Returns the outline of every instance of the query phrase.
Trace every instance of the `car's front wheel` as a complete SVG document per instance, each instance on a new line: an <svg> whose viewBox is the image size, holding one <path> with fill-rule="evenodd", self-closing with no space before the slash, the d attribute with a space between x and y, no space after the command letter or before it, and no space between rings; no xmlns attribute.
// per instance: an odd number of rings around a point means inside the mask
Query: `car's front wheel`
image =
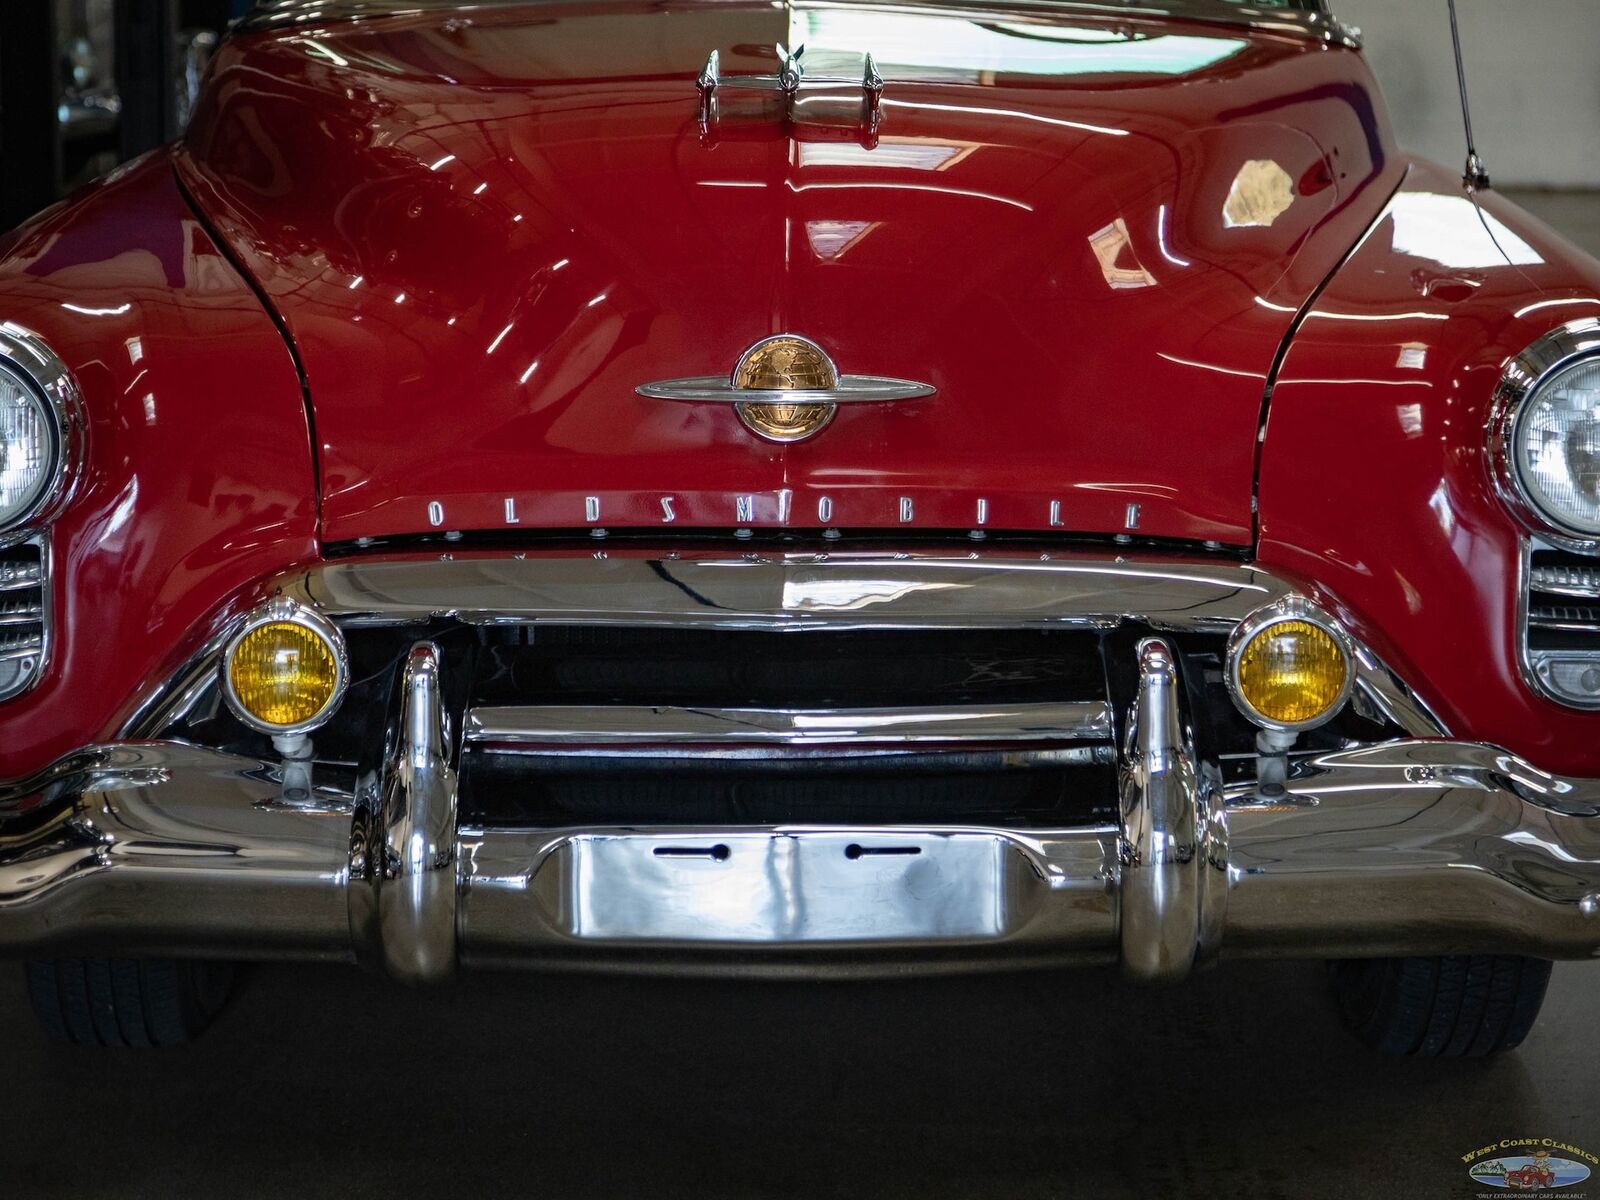
<svg viewBox="0 0 1600 1200"><path fill-rule="evenodd" d="M1342 1021L1363 1043L1382 1053L1422 1056L1481 1056L1515 1048L1525 1039L1540 1011L1553 965L1548 961L1517 956L1475 955L1352 960L1330 962L1330 982Z"/></svg>
<svg viewBox="0 0 1600 1200"><path fill-rule="evenodd" d="M27 963L28 988L34 1009L53 1041L108 1047L169 1046L189 1041L204 1031L221 1011L232 989L233 971L229 964L181 960L61 959Z"/></svg>

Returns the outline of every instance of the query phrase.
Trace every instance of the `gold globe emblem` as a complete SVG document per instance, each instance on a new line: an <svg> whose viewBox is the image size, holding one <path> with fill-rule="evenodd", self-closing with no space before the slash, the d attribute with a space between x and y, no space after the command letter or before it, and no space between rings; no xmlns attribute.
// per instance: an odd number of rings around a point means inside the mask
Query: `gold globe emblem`
<svg viewBox="0 0 1600 1200"><path fill-rule="evenodd" d="M743 355L732 373L732 386L739 391L803 393L797 397L739 401L735 407L742 422L759 436L775 442L795 442L815 434L827 425L836 411L835 403L808 401L803 392L828 392L838 387L839 379L837 369L822 349L806 339L791 335L780 335L760 341Z"/></svg>

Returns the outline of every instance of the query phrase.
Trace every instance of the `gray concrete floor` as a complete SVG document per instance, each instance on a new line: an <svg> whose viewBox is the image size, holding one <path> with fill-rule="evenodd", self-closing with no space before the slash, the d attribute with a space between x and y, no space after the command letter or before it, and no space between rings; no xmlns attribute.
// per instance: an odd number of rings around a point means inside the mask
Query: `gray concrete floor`
<svg viewBox="0 0 1600 1200"><path fill-rule="evenodd" d="M1506 1137L1549 1137L1600 1153L1596 967L1558 965L1542 1019L1522 1051L1490 1061L1420 1062L1370 1056L1338 1028L1315 963L1228 964L1174 991L1140 991L1105 971L869 984L747 984L478 975L442 991L408 992L347 969L257 967L209 1037L178 1051L107 1053L48 1045L34 1027L18 971L0 969L0 1197L346 1196L759 1197L1273 1197L1471 1197L1461 1155ZM1600 250L1600 199L1533 194L1528 205L1594 251Z"/></svg>
<svg viewBox="0 0 1600 1200"><path fill-rule="evenodd" d="M1320 964L1230 964L1171 991L1138 990L1106 971L864 984L750 984L483 974L441 991L409 992L348 969L258 968L213 1033L187 1049L116 1054L49 1045L34 1032L17 973L0 974L6 1091L0 1122L0 1193L9 1196L502 1196L699 1198L962 1197L1466 1197L1472 1193L1460 1156L1504 1137L1546 1136L1600 1151L1593 969L1558 966L1543 1020L1521 1052L1487 1061L1411 1061L1372 1057L1346 1038L1324 997Z"/></svg>

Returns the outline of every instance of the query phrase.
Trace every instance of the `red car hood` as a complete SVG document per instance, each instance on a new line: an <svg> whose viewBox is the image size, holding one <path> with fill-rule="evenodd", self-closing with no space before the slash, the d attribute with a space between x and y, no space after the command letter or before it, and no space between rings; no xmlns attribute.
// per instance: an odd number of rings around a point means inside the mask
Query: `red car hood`
<svg viewBox="0 0 1600 1200"><path fill-rule="evenodd" d="M776 6L693 0L663 4L544 4L415 14L253 33L226 42L179 160L187 189L279 312L304 366L318 439L325 539L514 527L798 526L1043 529L1250 542L1254 470L1265 383L1297 312L1380 210L1400 173L1375 87L1359 54L1296 35L1227 24L862 5ZM814 439L782 447L755 438L727 406L646 399L635 387L668 378L725 373L752 342L779 331L815 339L846 373L901 377L937 387L932 398L848 407ZM725 76L776 71L775 43L804 44L811 73L856 73L869 50L886 80L876 137L863 130L859 94L847 87L804 92L791 120L776 99L731 92L703 130L693 80L714 48Z"/></svg>

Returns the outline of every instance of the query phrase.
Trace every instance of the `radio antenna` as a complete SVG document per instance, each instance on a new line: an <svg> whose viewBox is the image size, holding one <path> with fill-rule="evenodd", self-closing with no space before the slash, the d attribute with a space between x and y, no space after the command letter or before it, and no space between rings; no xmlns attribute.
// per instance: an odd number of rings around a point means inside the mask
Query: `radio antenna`
<svg viewBox="0 0 1600 1200"><path fill-rule="evenodd" d="M1476 148L1472 125L1465 68L1458 23L1456 0L1447 0L1449 12L1456 69L1467 144L1467 156L1463 180L1469 190L1489 190L1492 186L1486 167Z"/></svg>

